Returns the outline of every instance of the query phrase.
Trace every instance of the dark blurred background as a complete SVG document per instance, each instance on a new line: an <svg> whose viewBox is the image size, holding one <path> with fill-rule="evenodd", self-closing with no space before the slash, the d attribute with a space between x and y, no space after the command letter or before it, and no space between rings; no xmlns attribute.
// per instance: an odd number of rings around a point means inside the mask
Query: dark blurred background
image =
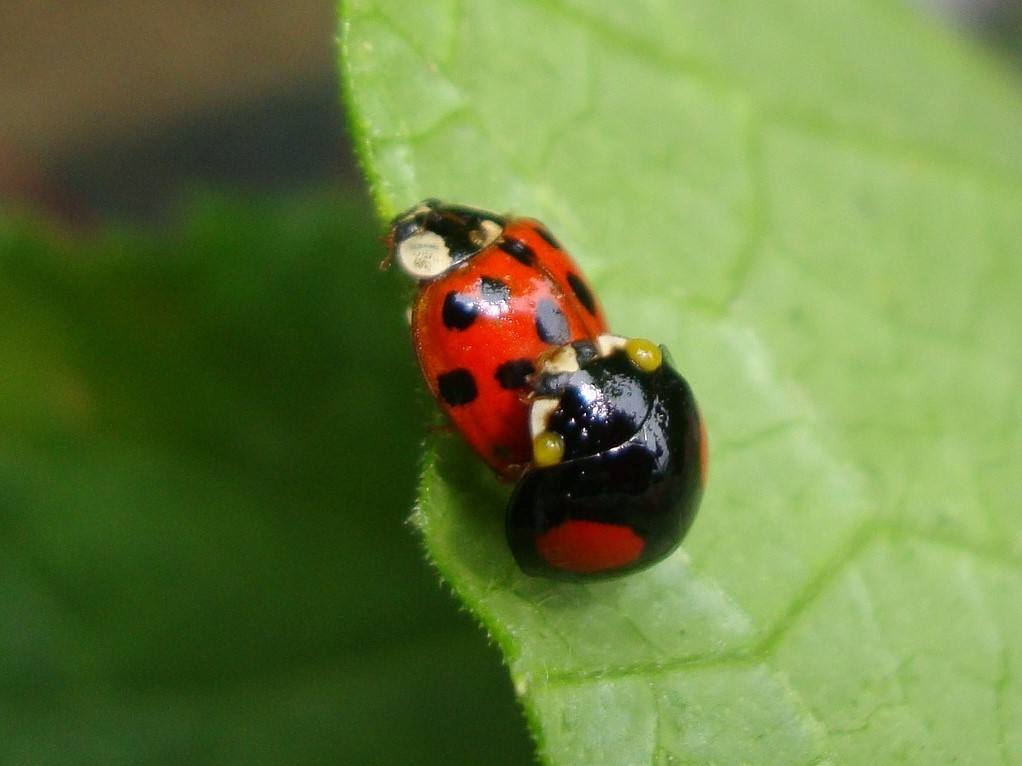
<svg viewBox="0 0 1022 766"><path fill-rule="evenodd" d="M309 186L336 185L362 195L360 179L345 136L344 119L338 104L335 38L335 3L330 0L305 0L289 3L253 0L155 2L109 1L5 0L0 5L0 189L38 184L38 179L24 180L39 168L63 190L70 191L99 216L146 222L164 219L184 195L198 187L274 196ZM907 0L1015 55L1022 39L1022 0Z"/></svg>
<svg viewBox="0 0 1022 766"><path fill-rule="evenodd" d="M68 2L52 0L6 0L0 4L0 188L15 186L40 167L60 189L71 192L100 216L146 222L160 219L196 187L275 196L308 186L339 185L361 194L361 185L348 147L337 96L335 3L325 0L283 3L266 0L227 0L219 2Z"/></svg>
<svg viewBox="0 0 1022 766"><path fill-rule="evenodd" d="M335 6L331 0L175 2L4 0L0 3L0 206L18 200L109 232L49 244L0 224L0 764L446 763L529 764L533 749L498 652L439 582L409 525L421 440L430 410L417 392L398 279L375 268L383 255L379 229L348 144L338 95Z"/></svg>

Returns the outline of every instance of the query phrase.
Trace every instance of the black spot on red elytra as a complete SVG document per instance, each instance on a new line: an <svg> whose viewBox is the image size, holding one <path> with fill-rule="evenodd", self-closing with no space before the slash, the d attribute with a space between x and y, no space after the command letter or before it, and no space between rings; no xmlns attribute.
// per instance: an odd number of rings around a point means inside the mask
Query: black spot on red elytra
<svg viewBox="0 0 1022 766"><path fill-rule="evenodd" d="M478 397L478 391L475 379L469 369L459 368L442 374L437 377L438 388L441 398L450 406L455 407L470 403Z"/></svg>
<svg viewBox="0 0 1022 766"><path fill-rule="evenodd" d="M524 265L530 267L535 264L536 258L535 253L529 245L521 240L513 238L505 238L499 244L500 249L513 257Z"/></svg>
<svg viewBox="0 0 1022 766"><path fill-rule="evenodd" d="M560 345L567 343L570 338L569 327L567 319L559 307L553 300L543 299L537 304L535 322L538 335L540 339L549 344Z"/></svg>
<svg viewBox="0 0 1022 766"><path fill-rule="evenodd" d="M509 303L511 295L510 287L504 281L490 277L483 277L481 280L481 299L487 303L492 304L501 304L505 306Z"/></svg>
<svg viewBox="0 0 1022 766"><path fill-rule="evenodd" d="M452 290L445 297L442 308L442 320L445 327L454 330L465 330L473 324L478 315L478 308L472 298Z"/></svg>
<svg viewBox="0 0 1022 766"><path fill-rule="evenodd" d="M572 273L568 273L567 280L573 291L586 310L592 315L596 315L596 308L595 299L593 294L584 280L576 274Z"/></svg>
<svg viewBox="0 0 1022 766"><path fill-rule="evenodd" d="M526 378L535 371L533 363L528 359L523 358L509 361L502 364L497 368L495 377L502 388L509 390L521 389L525 388L527 383Z"/></svg>
<svg viewBox="0 0 1022 766"><path fill-rule="evenodd" d="M535 230L539 235L547 244L556 249L561 250L563 249L558 240L543 226L537 226Z"/></svg>

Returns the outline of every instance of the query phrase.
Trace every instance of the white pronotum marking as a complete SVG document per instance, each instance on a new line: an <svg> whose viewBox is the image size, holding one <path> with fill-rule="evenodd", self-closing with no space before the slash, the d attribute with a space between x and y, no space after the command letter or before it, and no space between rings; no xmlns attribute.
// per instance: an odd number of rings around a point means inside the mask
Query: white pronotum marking
<svg viewBox="0 0 1022 766"><path fill-rule="evenodd" d="M550 415L556 410L559 402L557 397L549 396L551 397L540 397L533 399L530 410L530 434L534 438L539 434L547 430Z"/></svg>
<svg viewBox="0 0 1022 766"><path fill-rule="evenodd" d="M580 370L576 351L572 345L565 345L547 351L540 355L538 362L539 374L571 373Z"/></svg>
<svg viewBox="0 0 1022 766"><path fill-rule="evenodd" d="M605 357L617 350L623 349L628 339L622 336L607 334L601 334L596 341L597 349L601 357Z"/></svg>
<svg viewBox="0 0 1022 766"><path fill-rule="evenodd" d="M491 245L499 238L503 231L503 227L495 221L491 219L482 219L476 232L480 241L476 243L479 248L483 249Z"/></svg>
<svg viewBox="0 0 1022 766"><path fill-rule="evenodd" d="M443 238L438 234L428 231L422 231L401 242L397 248L396 259L400 267L411 277L421 280L435 278L448 269L453 263L449 250Z"/></svg>

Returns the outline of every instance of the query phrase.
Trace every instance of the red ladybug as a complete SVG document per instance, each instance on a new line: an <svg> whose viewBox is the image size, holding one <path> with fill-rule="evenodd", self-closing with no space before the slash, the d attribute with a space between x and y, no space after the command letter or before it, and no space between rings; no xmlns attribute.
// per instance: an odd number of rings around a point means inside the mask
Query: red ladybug
<svg viewBox="0 0 1022 766"><path fill-rule="evenodd" d="M577 266L541 222L526 218L516 218L466 206L428 200L395 217L386 240L391 259L420 285L410 315L413 343L423 374L436 400L472 448L502 477L516 480L532 458L527 381L541 352L579 340L593 340L608 330L600 305Z"/></svg>

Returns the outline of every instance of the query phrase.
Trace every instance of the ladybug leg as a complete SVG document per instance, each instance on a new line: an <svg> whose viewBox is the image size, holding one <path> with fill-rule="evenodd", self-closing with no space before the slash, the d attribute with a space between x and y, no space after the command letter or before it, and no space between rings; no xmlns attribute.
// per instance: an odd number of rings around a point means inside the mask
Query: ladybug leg
<svg viewBox="0 0 1022 766"><path fill-rule="evenodd" d="M385 250L387 254L380 263L379 266L380 271L385 271L389 269L393 262L394 250L394 236L392 231L382 238Z"/></svg>
<svg viewBox="0 0 1022 766"><path fill-rule="evenodd" d="M503 483L514 483L518 481L528 466L528 463L509 463L508 459L510 455L507 447L500 445L494 448L494 456L499 462L503 464L503 470L497 472L498 479Z"/></svg>

